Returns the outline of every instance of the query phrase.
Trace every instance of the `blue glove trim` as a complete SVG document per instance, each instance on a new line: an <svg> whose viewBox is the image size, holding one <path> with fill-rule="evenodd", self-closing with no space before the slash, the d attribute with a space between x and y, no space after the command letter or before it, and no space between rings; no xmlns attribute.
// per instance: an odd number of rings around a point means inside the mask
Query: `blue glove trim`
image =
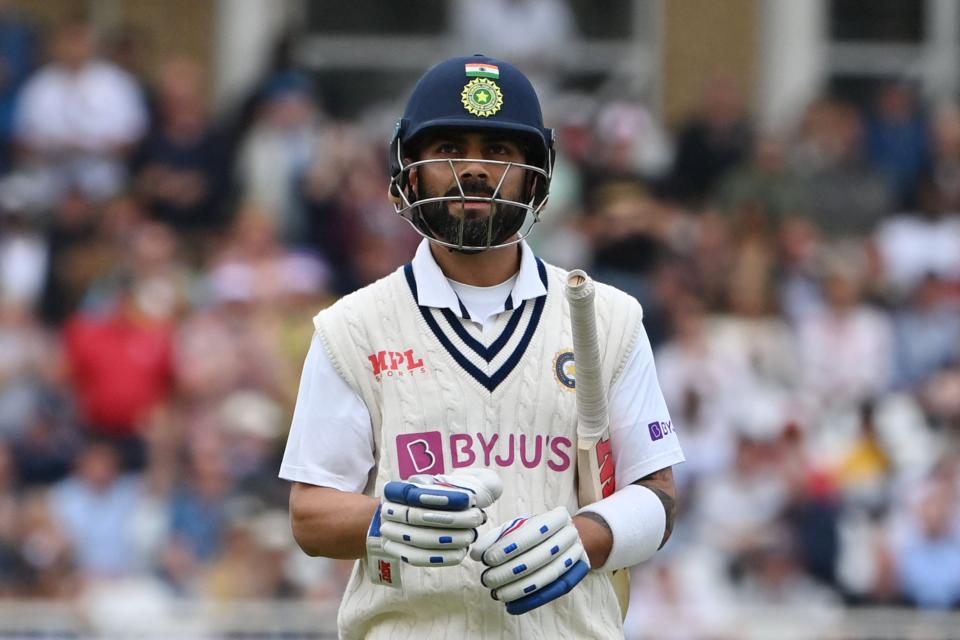
<svg viewBox="0 0 960 640"><path fill-rule="evenodd" d="M390 481L384 487L384 496L391 501L409 506L424 507L440 510L459 511L470 508L470 496L467 489L455 491L426 487L420 487L410 483L401 481Z"/></svg>
<svg viewBox="0 0 960 640"><path fill-rule="evenodd" d="M579 560L563 576L536 592L506 604L506 611L512 615L519 615L530 611L563 596L571 590L586 576L590 569L585 561Z"/></svg>
<svg viewBox="0 0 960 640"><path fill-rule="evenodd" d="M378 505L371 522L368 532L368 537L381 537L381 505Z"/></svg>

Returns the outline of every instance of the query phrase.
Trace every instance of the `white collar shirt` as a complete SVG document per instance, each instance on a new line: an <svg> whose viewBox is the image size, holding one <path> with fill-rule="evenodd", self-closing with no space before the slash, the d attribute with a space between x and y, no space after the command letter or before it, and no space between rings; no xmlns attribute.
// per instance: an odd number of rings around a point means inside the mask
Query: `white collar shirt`
<svg viewBox="0 0 960 640"><path fill-rule="evenodd" d="M417 290L418 305L442 309L448 309L462 319L472 320L472 318L434 258L428 240L424 239L420 244L411 263ZM520 241L521 263L513 288L499 312L514 309L524 301L546 295L547 291L539 273L538 261L526 241ZM474 319L482 322L484 319Z"/></svg>

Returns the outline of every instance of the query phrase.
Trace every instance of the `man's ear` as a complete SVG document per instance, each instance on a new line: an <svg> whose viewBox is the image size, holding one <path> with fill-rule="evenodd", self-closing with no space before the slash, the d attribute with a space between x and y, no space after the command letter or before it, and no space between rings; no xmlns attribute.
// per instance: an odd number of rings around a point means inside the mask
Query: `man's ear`
<svg viewBox="0 0 960 640"><path fill-rule="evenodd" d="M408 175L408 183L415 193L418 191L418 171L419 167L414 167L409 170ZM409 164L415 161L411 158L405 158L405 162Z"/></svg>

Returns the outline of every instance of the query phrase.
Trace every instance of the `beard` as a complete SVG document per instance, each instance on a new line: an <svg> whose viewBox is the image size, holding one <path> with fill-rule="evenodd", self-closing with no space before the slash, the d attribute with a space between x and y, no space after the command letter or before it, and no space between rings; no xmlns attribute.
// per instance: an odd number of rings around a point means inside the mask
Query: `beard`
<svg viewBox="0 0 960 640"><path fill-rule="evenodd" d="M448 200L417 205L422 224L430 235L441 241L471 249L484 249L504 243L520 230L526 218L527 209L523 206L506 204L499 202L491 202L489 212L478 212L465 209L459 216L450 212L450 208L458 200ZM493 188L483 181L466 179L461 182L463 193L468 196L493 197ZM460 190L454 187L443 196L460 199ZM439 197L425 188L421 198Z"/></svg>

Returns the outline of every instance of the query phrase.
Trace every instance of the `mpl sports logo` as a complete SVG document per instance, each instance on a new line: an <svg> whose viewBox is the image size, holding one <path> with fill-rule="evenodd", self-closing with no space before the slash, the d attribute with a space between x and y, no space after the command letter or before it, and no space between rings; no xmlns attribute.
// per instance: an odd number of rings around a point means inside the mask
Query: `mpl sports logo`
<svg viewBox="0 0 960 640"><path fill-rule="evenodd" d="M374 376L377 381L381 381L383 377L402 377L419 373L426 373L423 358L417 358L412 348L404 351L394 351L382 350L368 356L372 366Z"/></svg>
<svg viewBox="0 0 960 640"><path fill-rule="evenodd" d="M399 434L396 438L396 449L400 478L404 480L415 474L440 474L459 468L481 465L491 468L508 468L520 465L529 470L545 465L554 472L561 472L571 468L573 443L568 437L537 434L450 434L446 438L438 431Z"/></svg>

